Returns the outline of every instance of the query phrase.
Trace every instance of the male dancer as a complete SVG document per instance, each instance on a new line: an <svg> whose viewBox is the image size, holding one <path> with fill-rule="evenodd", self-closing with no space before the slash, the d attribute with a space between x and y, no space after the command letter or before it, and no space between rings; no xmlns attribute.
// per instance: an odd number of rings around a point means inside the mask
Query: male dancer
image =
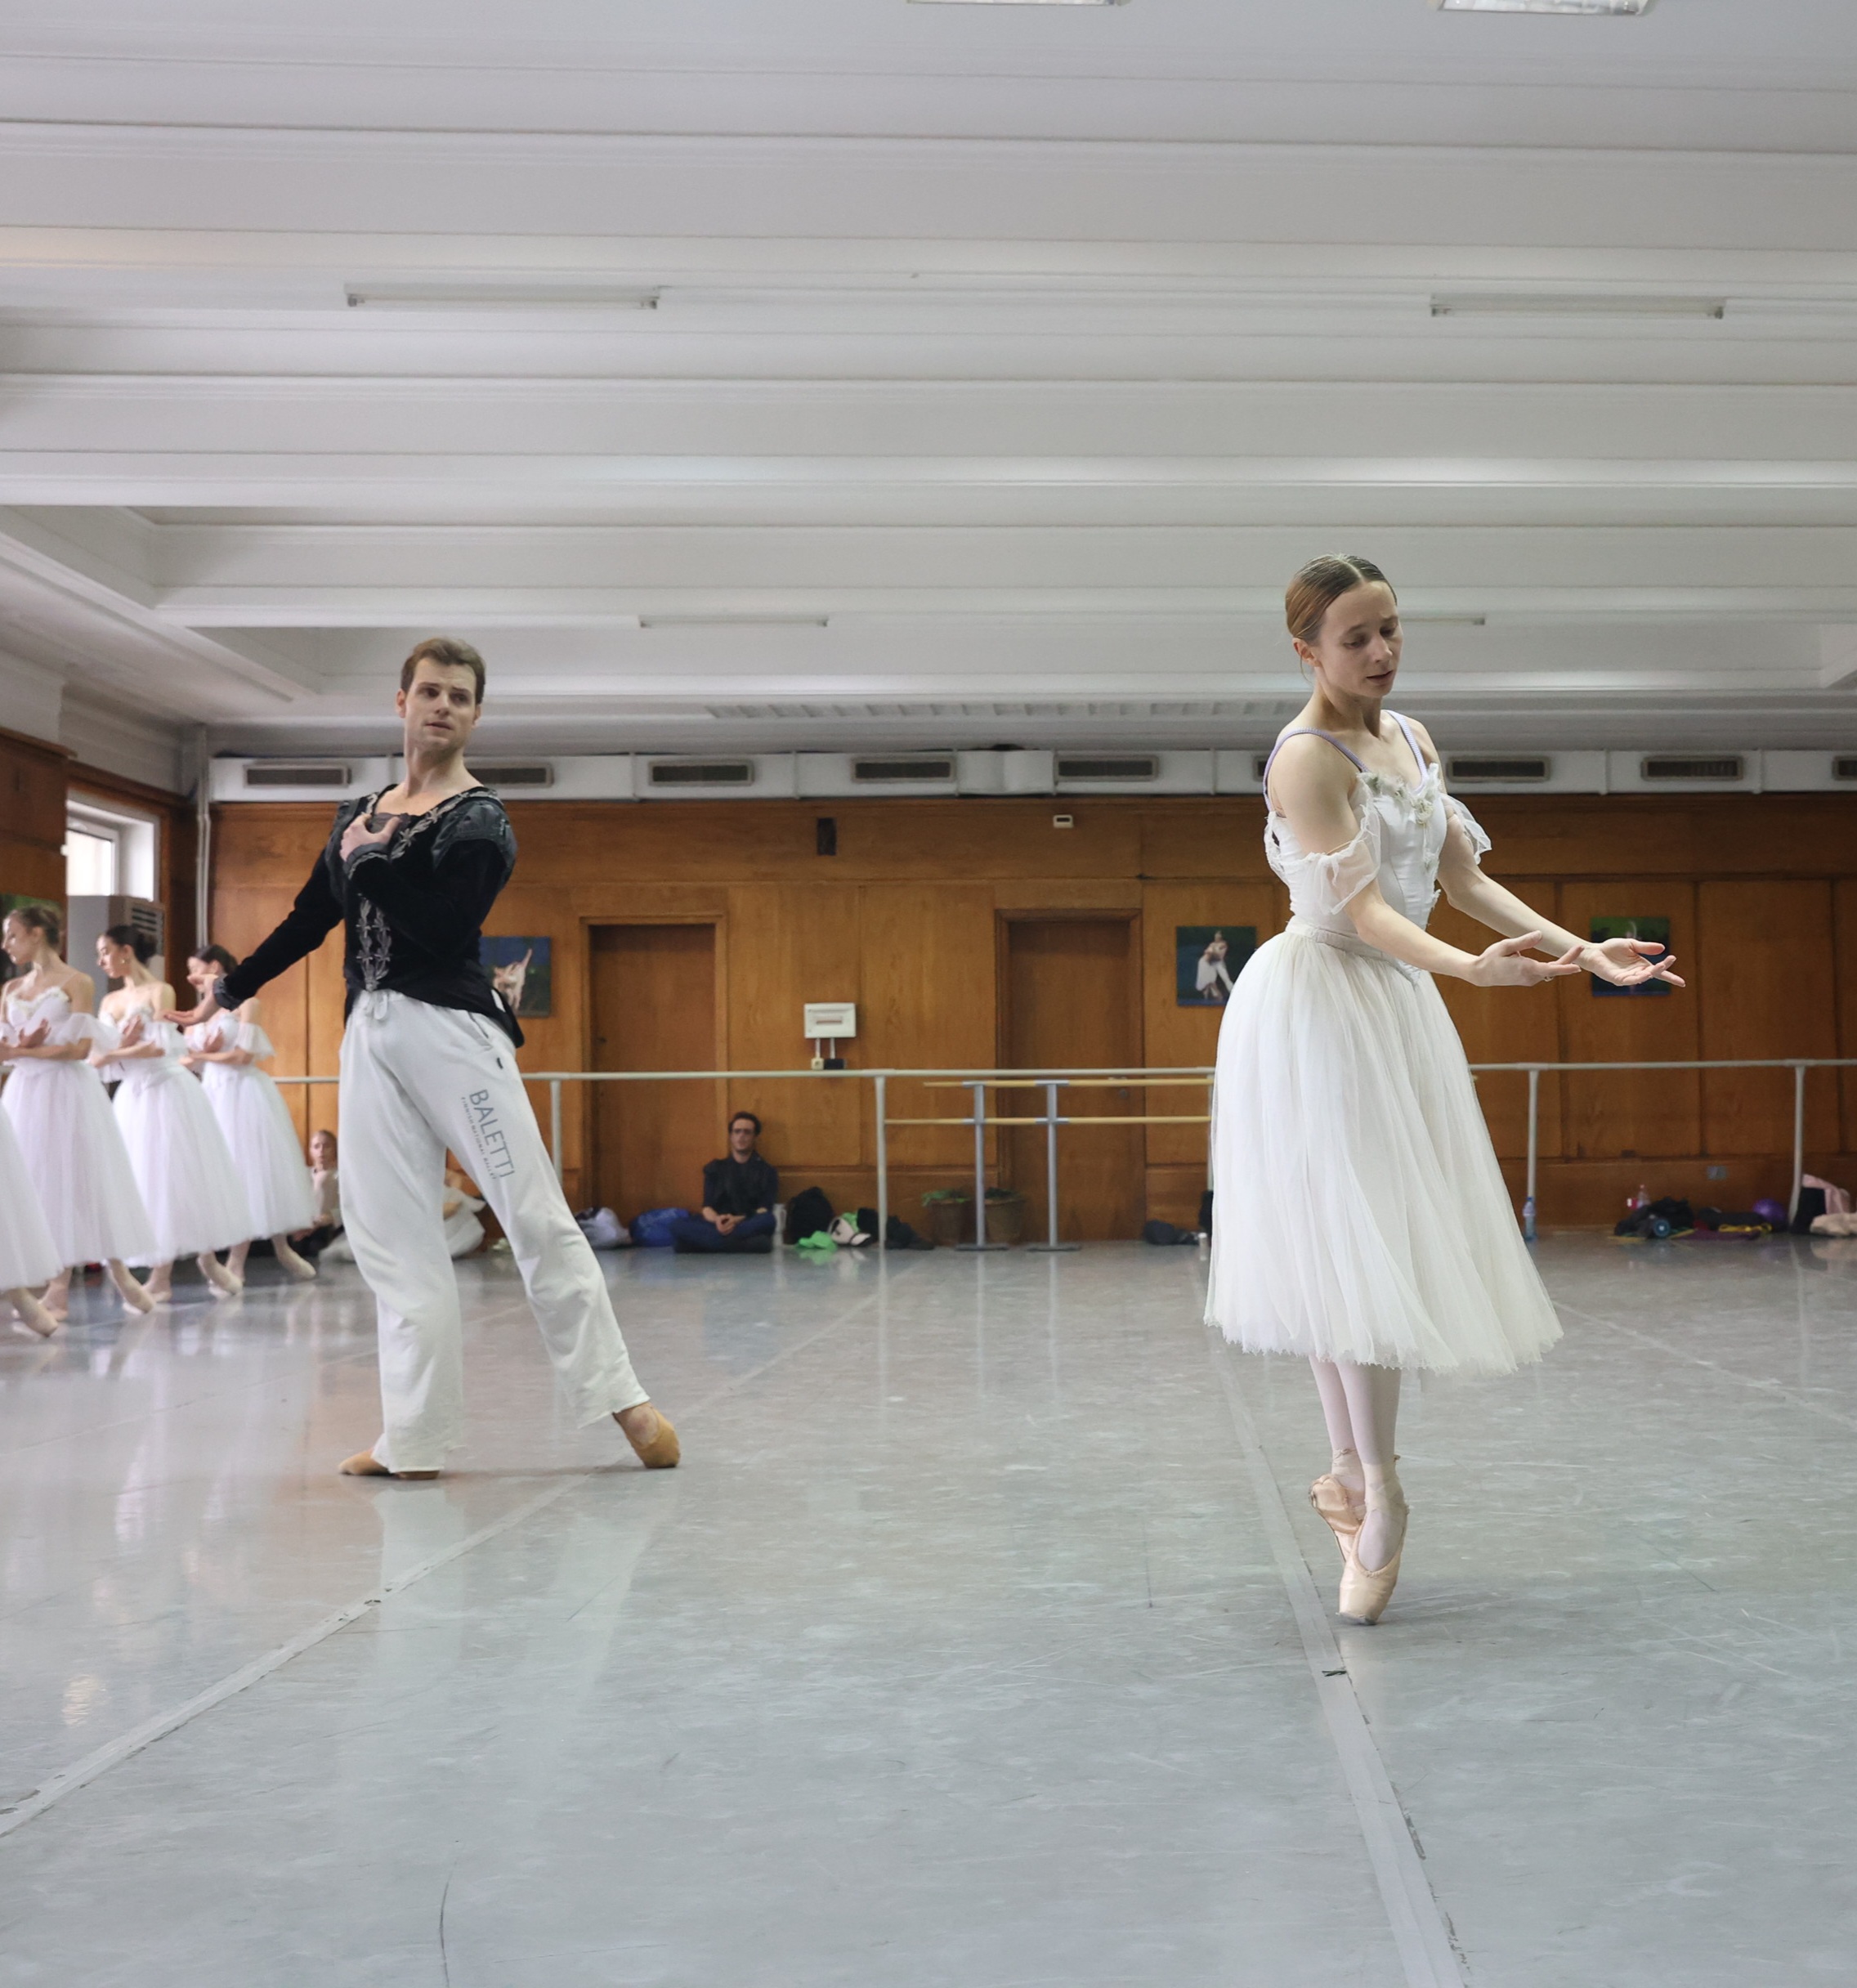
<svg viewBox="0 0 1857 1988"><path fill-rule="evenodd" d="M517 844L501 802L466 770L463 756L481 713L486 668L478 652L463 642L440 637L419 643L403 667L396 708L404 723L405 781L388 792L342 805L329 840L288 917L195 1008L169 1018L188 1026L238 1006L344 924L347 1018L340 1061L343 1216L356 1261L377 1300L383 1434L373 1449L346 1460L342 1474L431 1479L462 1435L462 1319L441 1214L445 1149L455 1151L477 1182L508 1236L547 1349L583 1426L611 1414L647 1467L673 1467L680 1459L677 1434L635 1379L598 1263L567 1208L511 1053L522 1033L480 960L481 925L513 869Z"/></svg>

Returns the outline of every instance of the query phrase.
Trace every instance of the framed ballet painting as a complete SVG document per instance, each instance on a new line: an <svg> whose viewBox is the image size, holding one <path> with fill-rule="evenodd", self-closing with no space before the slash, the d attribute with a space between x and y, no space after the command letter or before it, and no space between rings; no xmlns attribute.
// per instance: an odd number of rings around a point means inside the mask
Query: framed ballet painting
<svg viewBox="0 0 1857 1988"><path fill-rule="evenodd" d="M486 936L481 939L481 959L490 970L493 983L518 1018L546 1018L552 1014L552 940L547 937Z"/></svg>
<svg viewBox="0 0 1857 1988"><path fill-rule="evenodd" d="M1596 943L1622 937L1650 942L1669 951L1671 941L1671 920L1667 916L1595 917L1591 920L1589 938ZM1588 977L1592 996L1600 998L1666 998L1673 992L1668 981L1653 978L1630 987L1617 986L1592 975Z"/></svg>
<svg viewBox="0 0 1857 1988"><path fill-rule="evenodd" d="M1257 947L1255 927L1228 924L1217 926L1183 926L1175 928L1176 999L1179 1007L1224 1008L1233 992L1239 973Z"/></svg>

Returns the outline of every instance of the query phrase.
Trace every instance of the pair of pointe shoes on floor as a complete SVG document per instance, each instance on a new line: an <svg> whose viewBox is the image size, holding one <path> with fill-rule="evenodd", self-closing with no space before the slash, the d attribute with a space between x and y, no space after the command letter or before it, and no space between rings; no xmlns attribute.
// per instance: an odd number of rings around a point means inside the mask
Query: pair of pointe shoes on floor
<svg viewBox="0 0 1857 1988"><path fill-rule="evenodd" d="M614 1418L647 1470L674 1468L680 1462L680 1445L673 1424L653 1404L647 1403L638 1405L650 1411L649 1419L638 1417L636 1409L615 1413ZM437 1470L394 1471L380 1464L370 1452L361 1452L348 1458L340 1466L338 1474L359 1476L390 1477L409 1481L424 1481L437 1478Z"/></svg>
<svg viewBox="0 0 1857 1988"><path fill-rule="evenodd" d="M1310 1502L1334 1534L1341 1551L1344 1565L1338 1598L1338 1613L1345 1620L1366 1626L1377 1623L1392 1596L1398 1579L1403 1553L1405 1513L1403 1497L1399 1502L1401 1524L1398 1545L1386 1564L1371 1570L1363 1566L1358 1551L1358 1538L1367 1513L1363 1493L1358 1495L1331 1472L1318 1478L1310 1486Z"/></svg>

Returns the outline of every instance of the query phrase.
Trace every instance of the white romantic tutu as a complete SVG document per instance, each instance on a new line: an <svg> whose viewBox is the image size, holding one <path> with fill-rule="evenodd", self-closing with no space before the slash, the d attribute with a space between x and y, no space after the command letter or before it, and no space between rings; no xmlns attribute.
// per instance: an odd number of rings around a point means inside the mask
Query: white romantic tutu
<svg viewBox="0 0 1857 1988"><path fill-rule="evenodd" d="M0 1111L0 1291L46 1284L64 1268L7 1113Z"/></svg>
<svg viewBox="0 0 1857 1988"><path fill-rule="evenodd" d="M1521 1238L1456 1030L1432 980L1361 942L1293 923L1247 962L1221 1023L1214 1109L1215 1231L1207 1318L1241 1347L1397 1368L1493 1375L1535 1360L1561 1336L1558 1321Z"/></svg>
<svg viewBox="0 0 1857 1988"><path fill-rule="evenodd" d="M314 1187L288 1106L269 1075L254 1063L240 1065L213 1063L204 1065L200 1075L205 1093L244 1184L249 1209L249 1234L257 1238L287 1234L315 1226L317 1218ZM259 1058L274 1054L271 1044L258 1027L228 1015L190 1033L200 1046L216 1050L236 1047Z"/></svg>
<svg viewBox="0 0 1857 1988"><path fill-rule="evenodd" d="M151 1238L150 1225L109 1099L96 1071L86 1062L23 1059L11 1063L2 1101L37 1193L61 1268L123 1258L141 1260ZM9 1000L6 1016L14 1029L25 1030L42 1019L51 1022L53 1042L98 1041L113 1047L114 1034L87 1014L72 1015L64 994L56 992L30 1005Z"/></svg>
<svg viewBox="0 0 1857 1988"><path fill-rule="evenodd" d="M172 1052L159 1059L128 1059L109 1065L110 1074L122 1077L114 1099L115 1113L154 1231L152 1246L125 1253L132 1265L150 1265L226 1249L252 1236L251 1212L244 1189L203 1086L178 1061L178 1032L163 1024Z"/></svg>

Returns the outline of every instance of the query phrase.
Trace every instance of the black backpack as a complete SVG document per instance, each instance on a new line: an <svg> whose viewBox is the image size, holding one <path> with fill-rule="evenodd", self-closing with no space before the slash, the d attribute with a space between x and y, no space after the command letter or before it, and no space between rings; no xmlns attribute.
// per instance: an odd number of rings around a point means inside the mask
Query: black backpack
<svg viewBox="0 0 1857 1988"><path fill-rule="evenodd" d="M823 1190L816 1186L803 1189L787 1205L784 1236L785 1242L793 1245L813 1234L829 1230L835 1213Z"/></svg>

